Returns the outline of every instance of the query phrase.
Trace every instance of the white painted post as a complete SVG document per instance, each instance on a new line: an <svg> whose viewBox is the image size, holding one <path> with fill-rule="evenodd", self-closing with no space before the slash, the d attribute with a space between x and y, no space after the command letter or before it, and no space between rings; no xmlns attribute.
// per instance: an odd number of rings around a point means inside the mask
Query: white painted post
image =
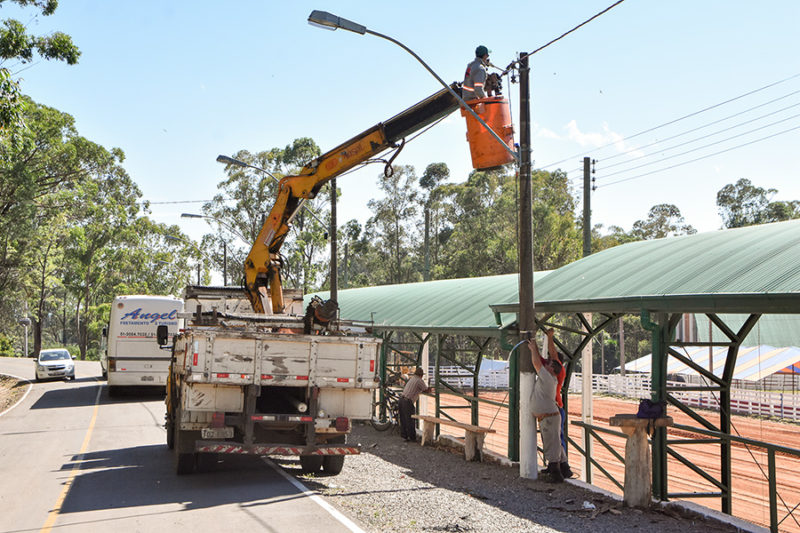
<svg viewBox="0 0 800 533"><path fill-rule="evenodd" d="M582 353L582 404L581 419L584 424L593 424L593 393L592 342L588 342ZM590 459L592 454L591 443L591 439L586 439L586 434L590 431L584 427L584 442L586 446L580 477L581 481L586 481L586 475L591 467ZM592 314L584 314L588 324L592 323Z"/></svg>
<svg viewBox="0 0 800 533"><path fill-rule="evenodd" d="M537 451L537 424L532 411L532 402L535 383L535 372L520 372L520 411L519 415L520 427L520 477L535 480L538 476Z"/></svg>

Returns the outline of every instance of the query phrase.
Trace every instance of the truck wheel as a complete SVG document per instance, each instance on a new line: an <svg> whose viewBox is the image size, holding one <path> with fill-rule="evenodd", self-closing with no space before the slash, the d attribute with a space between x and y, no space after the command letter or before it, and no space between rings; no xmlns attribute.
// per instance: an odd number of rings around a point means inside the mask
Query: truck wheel
<svg viewBox="0 0 800 533"><path fill-rule="evenodd" d="M301 471L305 474L318 472L322 468L323 464L323 457L316 455L311 455L309 456L300 456Z"/></svg>
<svg viewBox="0 0 800 533"><path fill-rule="evenodd" d="M166 432L166 438L168 449L173 450L175 445L174 424L168 420L165 426Z"/></svg>
<svg viewBox="0 0 800 533"><path fill-rule="evenodd" d="M219 454L215 453L196 453L196 468L198 472L205 472L212 471L216 466L218 462L218 458Z"/></svg>
<svg viewBox="0 0 800 533"><path fill-rule="evenodd" d="M182 453L176 452L175 455L176 464L175 462L176 470L177 475L187 475L193 473L195 468L195 453Z"/></svg>
<svg viewBox="0 0 800 533"><path fill-rule="evenodd" d="M333 456L326 456L323 458L322 467L325 473L329 475L338 475L342 471L345 459L345 455L337 455Z"/></svg>

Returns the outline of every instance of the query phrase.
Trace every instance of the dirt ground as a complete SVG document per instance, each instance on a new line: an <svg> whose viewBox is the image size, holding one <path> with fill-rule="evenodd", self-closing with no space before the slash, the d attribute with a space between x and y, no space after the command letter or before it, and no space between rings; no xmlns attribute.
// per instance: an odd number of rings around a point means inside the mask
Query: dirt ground
<svg viewBox="0 0 800 533"><path fill-rule="evenodd" d="M21 398L25 391L25 383L6 375L0 375L0 414L16 403Z"/></svg>
<svg viewBox="0 0 800 533"><path fill-rule="evenodd" d="M763 448L734 444L732 454L733 515L763 526L769 527L769 489L767 481L767 453ZM779 520L783 519L779 530L800 533L800 510L790 514L791 510L800 505L800 458L778 454L776 462ZM732 433L739 436L794 448L800 447L800 426L750 417L734 416L732 420ZM710 493L718 490L715 486L675 457L671 455L668 460L668 490L672 493L681 492ZM496 433L487 436L486 447L502 455L507 455L508 437L508 422L507 409L481 403L479 410L479 425L496 429ZM711 444L674 444L670 446L689 463L695 465L718 480L720 469L720 446ZM596 396L593 403L594 425L614 430L608 426L608 419L617 413L636 413L638 401ZM597 440L593 438L592 455L620 484L624 483L624 465ZM469 423L471 413L465 402L453 396L442 396L440 405L457 407L449 412L457 419ZM598 469L592 468L592 484L621 495L621 489ZM601 433L609 446L624 458L625 440L620 437ZM698 426L697 422L676 409L670 408L667 413L673 417L676 424ZM687 500L720 511L720 497L704 497ZM569 420L579 420L581 396L570 396ZM570 463L575 474L581 471L582 464L580 453L571 447ZM667 437L671 440L698 438L702 436L670 429ZM569 426L570 437L582 446L584 441L582 429L576 426ZM508 402L507 393L486 393L486 399ZM704 416L713 423L719 424L719 413L707 411ZM431 398L428 402L428 412L432 415L434 402Z"/></svg>

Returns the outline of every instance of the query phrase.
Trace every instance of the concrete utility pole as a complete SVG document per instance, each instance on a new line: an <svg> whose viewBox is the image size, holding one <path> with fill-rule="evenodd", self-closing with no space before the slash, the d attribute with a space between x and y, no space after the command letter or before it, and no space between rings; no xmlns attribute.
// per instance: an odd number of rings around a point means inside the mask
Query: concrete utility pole
<svg viewBox="0 0 800 533"><path fill-rule="evenodd" d="M519 226L520 230L519 253L519 328L523 337L536 335L533 275L534 271L533 256L531 158L530 94L528 56L522 55L519 62L520 86L520 166L519 177L520 203ZM520 474L521 478L536 479L538 475L536 422L532 410L532 397L535 384L535 374L530 352L526 344L522 344L518 350L520 379Z"/></svg>
<svg viewBox="0 0 800 533"><path fill-rule="evenodd" d="M227 247L226 242L223 241L223 286L227 286Z"/></svg>
<svg viewBox="0 0 800 533"><path fill-rule="evenodd" d="M337 186L335 178L330 181L331 192L330 231L330 298L338 303L338 264L337 257L338 253L337 230Z"/></svg>
<svg viewBox="0 0 800 533"><path fill-rule="evenodd" d="M588 257L591 253L591 204L590 200L591 194L591 184L590 161L590 157L584 157L583 162L584 181L583 194L583 257Z"/></svg>

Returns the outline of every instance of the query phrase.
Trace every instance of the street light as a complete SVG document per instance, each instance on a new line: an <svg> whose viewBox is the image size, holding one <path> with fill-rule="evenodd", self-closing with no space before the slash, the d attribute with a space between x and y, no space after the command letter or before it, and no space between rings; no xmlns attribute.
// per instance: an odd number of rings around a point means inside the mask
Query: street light
<svg viewBox="0 0 800 533"><path fill-rule="evenodd" d="M244 162L225 155L218 155L216 159L217 162L236 166L250 168L262 172L271 177L277 182L279 183L280 179L275 176L270 172L265 169ZM305 204L306 200L304 197L300 202L307 212L324 227L325 223ZM327 239L327 232L326 237Z"/></svg>
<svg viewBox="0 0 800 533"><path fill-rule="evenodd" d="M401 47L410 54L446 89L454 96L464 109L468 111L512 156L516 162L520 163L519 154L510 148L463 99L412 50L396 39L369 29L364 26L324 11L313 10L308 18L308 22L313 26L332 30L341 29L360 34L370 34L387 40Z"/></svg>

